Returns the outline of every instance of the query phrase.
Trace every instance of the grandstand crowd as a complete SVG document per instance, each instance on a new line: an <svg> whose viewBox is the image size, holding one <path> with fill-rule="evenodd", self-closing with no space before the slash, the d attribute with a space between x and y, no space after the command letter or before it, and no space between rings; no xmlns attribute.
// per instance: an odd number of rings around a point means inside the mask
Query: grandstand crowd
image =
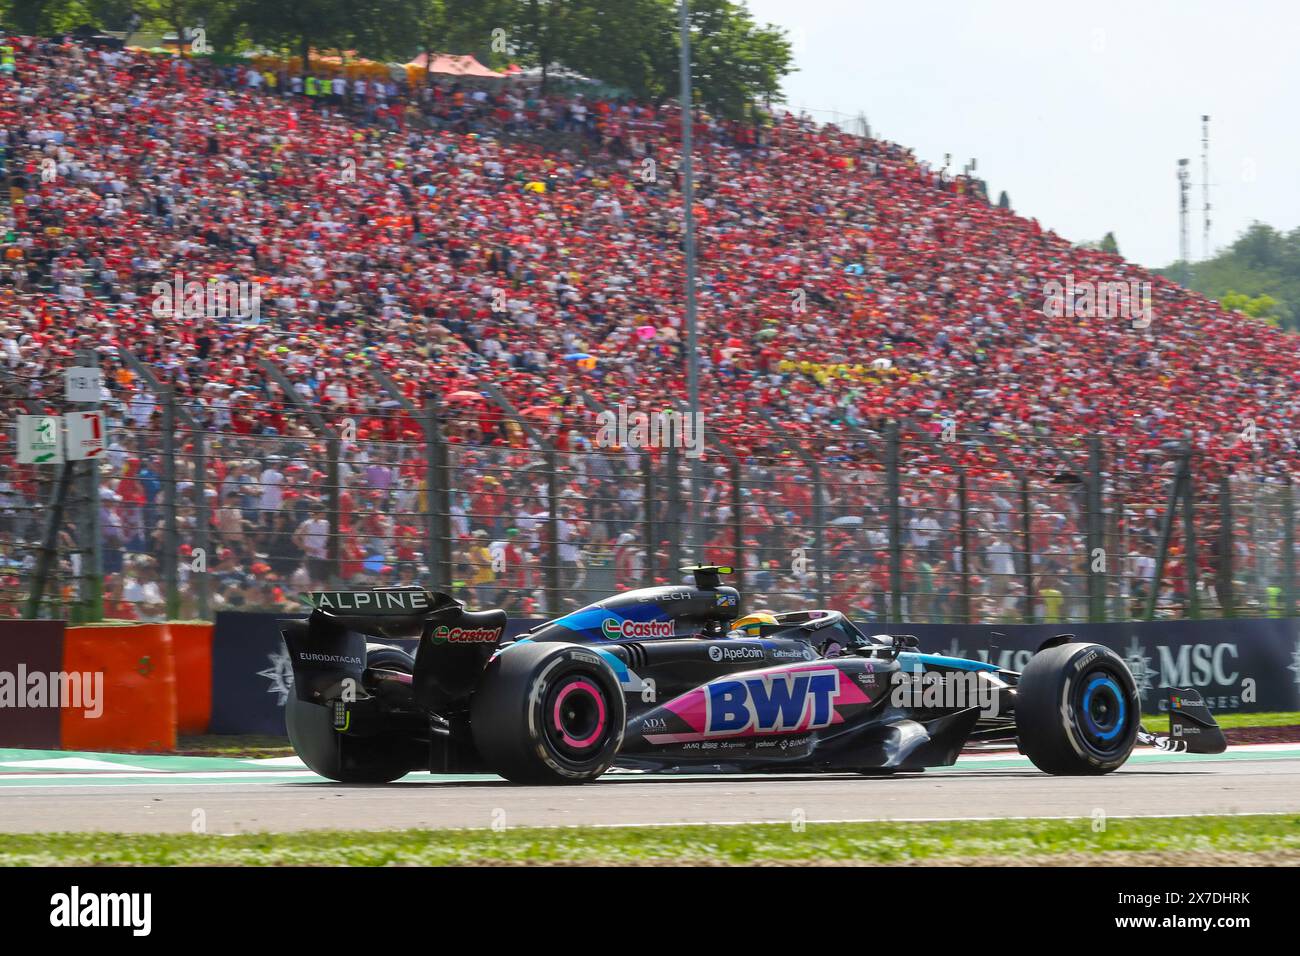
<svg viewBox="0 0 1300 956"><path fill-rule="evenodd" d="M140 357L210 435L206 472L214 608L277 607L331 579L327 435L258 367L269 360L287 376L308 408L343 430L338 492L339 580L345 584L417 582L430 574L423 514L431 507L420 408L434 407L452 451L450 521L457 592L523 614L556 613L545 597L550 513L546 457L528 438L535 429L560 462L556 547L568 607L608 590L677 579L669 564L699 539L698 559L745 567L751 607L827 600L861 618L882 618L889 577L882 437L890 420L905 423L902 475L905 610L914 617L954 620L964 571L976 619L1067 619L1081 615L1087 560L1078 477L1087 435L1104 439L1108 545L1117 560L1109 597L1124 615L1146 598L1174 454L1191 441L1200 495L1198 566L1210 604L1224 555L1210 492L1225 473L1249 487L1287 483L1295 470L1300 360L1285 333L1222 308L1114 255L1080 248L989 200L977 182L919 162L908 149L780 113L736 123L699 114L694 120L701 378L706 413L700 501L653 489L648 540L644 467L666 468L666 450L601 445L597 407L651 411L685 395L680 115L675 107L539 89L535 83L428 78L418 85L299 74L13 37L14 72L0 74L0 140L6 183L0 297L0 441L11 444L19 399L55 408L77 351L100 353L112 436L99 490L108 616L161 617L164 455L160 401L119 353ZM0 444L0 591L17 595L35 558L48 482ZM1150 283L1150 327L1113 316L1055 316L1042 307L1045 284L1074 280ZM155 283L238 283L254 291L255 316L159 310ZM178 433L176 458L181 571L188 603L198 520L193 435ZM1231 538L1235 573L1275 588L1280 544L1240 525ZM1180 614L1188 601L1178 541L1157 587L1161 606ZM64 578L76 582L87 545L84 528L69 519L61 530ZM969 556L958 540L956 471L970 480ZM1022 568L1021 477L1031 480L1031 568ZM809 456L823 462L823 499L815 503ZM821 537L820 568L798 563ZM743 550L733 548L737 489ZM490 396L499 387L519 418Z"/></svg>

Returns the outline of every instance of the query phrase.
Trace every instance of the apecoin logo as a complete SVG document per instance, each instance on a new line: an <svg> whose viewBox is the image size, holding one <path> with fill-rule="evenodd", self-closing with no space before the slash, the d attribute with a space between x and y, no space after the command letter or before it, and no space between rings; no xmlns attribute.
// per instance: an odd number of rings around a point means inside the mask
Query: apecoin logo
<svg viewBox="0 0 1300 956"><path fill-rule="evenodd" d="M725 661L762 659L764 655L762 648L746 645L735 647L727 647L714 645L709 648L709 656L712 661L717 662Z"/></svg>

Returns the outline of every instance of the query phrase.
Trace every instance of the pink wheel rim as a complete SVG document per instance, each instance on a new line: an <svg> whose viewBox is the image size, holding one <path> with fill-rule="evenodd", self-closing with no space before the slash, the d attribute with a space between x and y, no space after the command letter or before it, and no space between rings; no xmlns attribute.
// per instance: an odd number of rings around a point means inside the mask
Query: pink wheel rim
<svg viewBox="0 0 1300 956"><path fill-rule="evenodd" d="M591 746L602 735L606 721L606 710L602 695L595 685L585 680L577 680L565 686L560 692L556 699L553 710L553 724L560 734L562 742L568 747L578 750ZM573 693L582 693L588 695L596 704L596 720L595 729L585 738L577 739L570 735L565 726L562 713L562 705Z"/></svg>

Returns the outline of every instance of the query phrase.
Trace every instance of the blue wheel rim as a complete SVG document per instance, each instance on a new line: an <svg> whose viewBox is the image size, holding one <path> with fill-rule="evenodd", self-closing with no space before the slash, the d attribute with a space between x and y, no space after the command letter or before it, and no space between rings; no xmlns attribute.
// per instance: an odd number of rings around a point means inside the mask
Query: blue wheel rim
<svg viewBox="0 0 1300 956"><path fill-rule="evenodd" d="M1123 691L1118 683L1110 675L1098 674L1091 679L1084 689L1081 708L1086 731L1091 738L1103 744L1108 744L1122 734L1126 725L1127 709ZM1105 715L1099 719L1098 713Z"/></svg>

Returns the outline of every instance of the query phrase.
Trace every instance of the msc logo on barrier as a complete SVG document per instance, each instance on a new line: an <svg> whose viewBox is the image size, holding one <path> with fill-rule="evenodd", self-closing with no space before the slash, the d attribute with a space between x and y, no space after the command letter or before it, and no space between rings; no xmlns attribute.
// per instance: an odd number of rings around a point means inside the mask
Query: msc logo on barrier
<svg viewBox="0 0 1300 956"><path fill-rule="evenodd" d="M706 733L722 735L800 731L828 726L835 716L832 701L839 691L839 671L833 667L827 669L759 675L743 679L718 681L707 686Z"/></svg>

